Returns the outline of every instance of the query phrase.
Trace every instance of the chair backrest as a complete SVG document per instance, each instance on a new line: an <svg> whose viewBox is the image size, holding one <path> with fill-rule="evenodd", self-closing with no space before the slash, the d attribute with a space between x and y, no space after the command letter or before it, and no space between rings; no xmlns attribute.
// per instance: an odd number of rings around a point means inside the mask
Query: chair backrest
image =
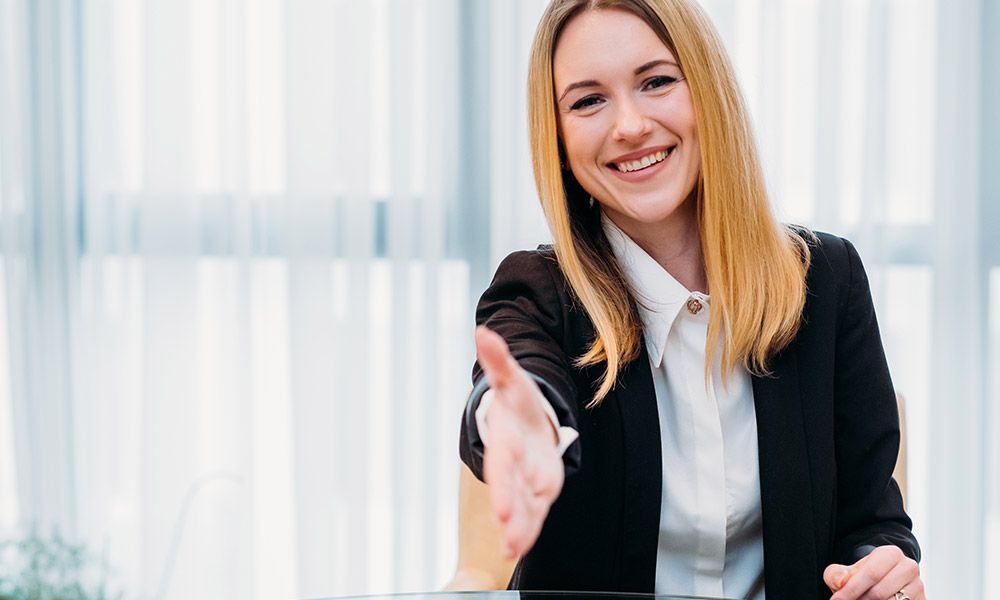
<svg viewBox="0 0 1000 600"><path fill-rule="evenodd" d="M905 400L901 394L897 393L896 398L899 416L900 436L900 445L895 468L893 473L893 477L896 481L900 489L905 507L907 496L907 440L906 427Z"/></svg>
<svg viewBox="0 0 1000 600"><path fill-rule="evenodd" d="M463 463L461 468L459 492L459 557L456 571L444 591L496 590L505 589L513 573L517 561L503 559L501 552L501 530L491 508L488 486L477 479Z"/></svg>

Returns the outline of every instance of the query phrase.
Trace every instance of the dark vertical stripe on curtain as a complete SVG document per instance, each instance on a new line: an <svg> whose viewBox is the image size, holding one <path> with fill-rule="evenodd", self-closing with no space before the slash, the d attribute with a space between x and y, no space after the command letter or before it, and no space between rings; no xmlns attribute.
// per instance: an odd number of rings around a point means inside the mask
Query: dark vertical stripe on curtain
<svg viewBox="0 0 1000 600"><path fill-rule="evenodd" d="M10 305L18 302L22 320L11 322L12 352L26 356L23 368L12 372L13 379L22 378L12 399L15 419L27 427L15 429L15 436L24 438L18 445L19 496L23 522L37 525L44 533L55 527L72 538L76 533L76 482L74 474L74 454L71 329L73 325L72 300L78 296L76 273L79 243L77 232L81 184L78 150L79 136L79 75L77 58L80 50L79 3L44 0L26 3L26 35L27 77L23 102L29 139L23 140L29 151L24 163L25 209L21 232L24 240L24 289L11 289Z"/></svg>

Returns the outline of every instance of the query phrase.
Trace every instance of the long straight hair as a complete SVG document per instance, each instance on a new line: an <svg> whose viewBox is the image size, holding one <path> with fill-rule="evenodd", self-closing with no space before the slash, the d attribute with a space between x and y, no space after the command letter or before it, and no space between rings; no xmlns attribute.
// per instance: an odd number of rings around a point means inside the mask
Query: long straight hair
<svg viewBox="0 0 1000 600"><path fill-rule="evenodd" d="M589 407L596 406L612 390L622 367L639 356L640 320L633 297L600 227L599 211L588 209L588 195L570 171L562 169L552 61L561 31L574 16L586 10L624 9L645 21L677 59L691 92L701 150L701 172L694 192L702 250L712 306L706 343L706 379L710 374L718 342L722 340L721 372L726 375L739 365L758 375L768 375L768 359L795 339L806 297L805 277L811 256L805 239L793 229L778 223L772 213L749 117L732 65L713 25L694 0L553 0L544 12L535 35L529 67L528 88L529 133L534 174L540 201L553 237L557 260L570 286L594 325L596 335L585 354L574 359L578 367L605 364L604 374Z"/></svg>

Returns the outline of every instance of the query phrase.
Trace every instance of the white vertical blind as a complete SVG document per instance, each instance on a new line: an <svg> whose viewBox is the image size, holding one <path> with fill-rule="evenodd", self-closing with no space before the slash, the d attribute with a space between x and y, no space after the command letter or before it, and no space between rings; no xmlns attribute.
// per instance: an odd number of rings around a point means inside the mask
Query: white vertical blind
<svg viewBox="0 0 1000 600"><path fill-rule="evenodd" d="M497 200L490 203L490 266L495 267L511 251L550 242L551 238L536 196L528 146L527 111L527 69L531 43L538 20L547 3L543 0L512 0L508 2L492 2L489 6L490 32L489 67L490 100L489 113L491 117L488 131L490 143L490 182L489 197Z"/></svg>
<svg viewBox="0 0 1000 600"><path fill-rule="evenodd" d="M78 239L75 223L79 194L77 172L79 165L76 100L79 87L73 31L76 13L47 2L2 7L4 42L0 43L3 89L0 93L0 116L3 120L0 151L3 169L0 179L5 284L7 293L7 335L10 346L10 411L14 420L14 452L35 468L27 469L20 463L16 471L19 509L38 508L40 527L62 524L66 535L76 535L74 516L78 477L68 462L74 450L73 421L66 417L74 414L72 370L68 361L72 339L67 332L76 323L69 307L76 299L77 273L64 264ZM30 66L17 58L30 51L34 63ZM41 40L35 35L41 31L53 33L50 39ZM35 112L48 114L44 120L29 118Z"/></svg>
<svg viewBox="0 0 1000 600"><path fill-rule="evenodd" d="M993 267L990 273L989 357L986 370L988 379L988 396L991 400L986 405L985 432L1000 432L1000 267ZM988 442L984 471L987 475L987 485L984 531L985 546L981 563L986 566L1000 564L1000 475L1000 436L988 435ZM984 568L982 588L988 589L986 578L988 569Z"/></svg>
<svg viewBox="0 0 1000 600"><path fill-rule="evenodd" d="M0 536L16 530L18 512L17 481L17 474L15 462L14 425L11 404L9 344L6 303L6 277L4 261L0 260Z"/></svg>
<svg viewBox="0 0 1000 600"><path fill-rule="evenodd" d="M986 488L983 535L986 546L982 555L981 589L990 590L989 566L1000 564L1000 437L995 434L1000 431L1000 169L996 168L1000 161L1000 112L987 109L983 111L980 133L980 158L982 183L983 213L979 228L982 236L980 242L985 261L982 269L990 272L989 299L989 350L985 368L987 391L982 429L987 446L983 470ZM985 2L980 17L982 52L981 71L982 107L991 107L1000 104L1000 80L992 76L1000 62L1000 39L990 33L1000 29L1000 2Z"/></svg>
<svg viewBox="0 0 1000 600"><path fill-rule="evenodd" d="M927 443L931 450L928 472L933 484L928 491L927 554L930 575L939 578L941 592L960 597L981 597L992 589L984 576L984 433L987 398L985 367L989 270L984 268L979 225L988 205L982 197L981 169L993 169L989 162L980 163L981 102L986 70L982 70L983 33L979 28L985 3L941 3L936 26L938 38L934 120L935 174L933 178L934 206L933 246L934 298L932 363L936 366L931 381L932 401L929 406L931 426Z"/></svg>

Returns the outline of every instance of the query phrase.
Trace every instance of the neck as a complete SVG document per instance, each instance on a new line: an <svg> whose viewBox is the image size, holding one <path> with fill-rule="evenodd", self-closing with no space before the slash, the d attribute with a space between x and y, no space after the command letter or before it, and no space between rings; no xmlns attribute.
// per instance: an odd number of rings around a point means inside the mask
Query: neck
<svg viewBox="0 0 1000 600"><path fill-rule="evenodd" d="M708 293L708 286L695 207L693 198L686 202L667 220L659 223L651 224L631 222L620 223L615 217L608 215L631 239L688 290Z"/></svg>

